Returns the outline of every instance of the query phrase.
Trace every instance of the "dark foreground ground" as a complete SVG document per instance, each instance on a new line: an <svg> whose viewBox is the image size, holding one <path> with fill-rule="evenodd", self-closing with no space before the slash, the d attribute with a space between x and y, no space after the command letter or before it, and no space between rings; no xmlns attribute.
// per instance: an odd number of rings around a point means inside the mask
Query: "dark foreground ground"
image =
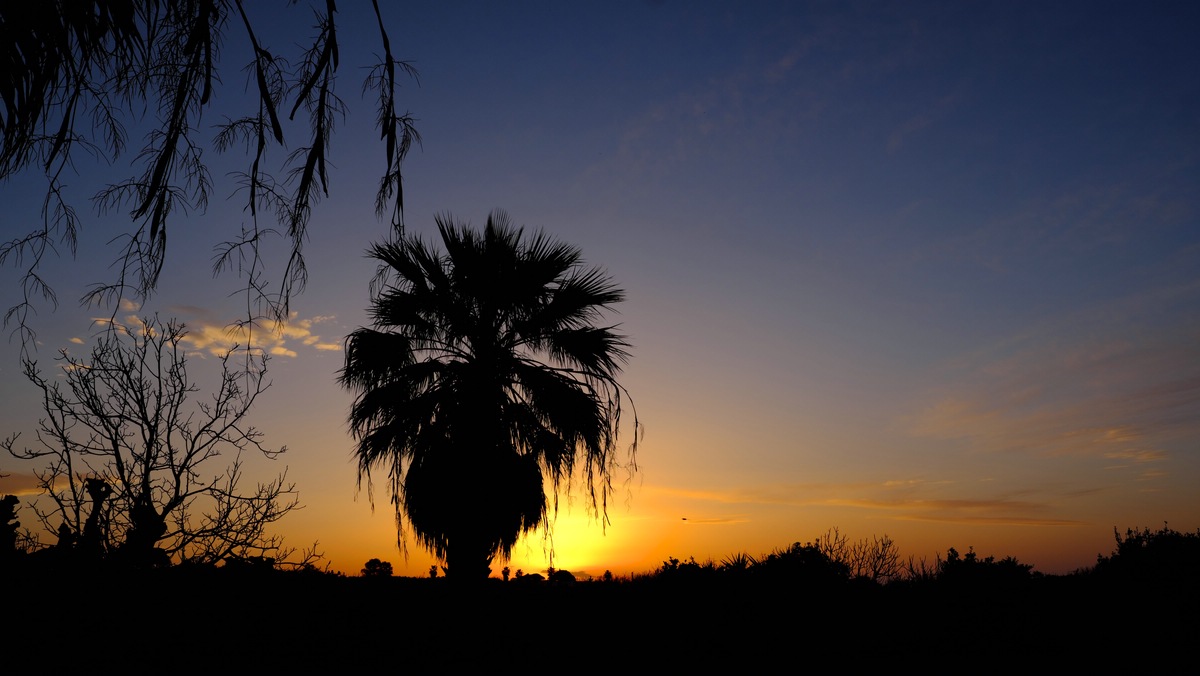
<svg viewBox="0 0 1200 676"><path fill-rule="evenodd" d="M719 582L655 579L558 585L491 581L464 589L442 580L346 578L300 573L169 569L138 574L37 572L4 577L4 629L0 636L0 674L93 673L135 674L516 673L700 674L717 673L1068 673L1091 674L1200 673L1200 601L1196 584L1163 586L1152 579L1108 583L1076 576L1037 578L1010 585L897 584L886 586L723 580Z"/></svg>

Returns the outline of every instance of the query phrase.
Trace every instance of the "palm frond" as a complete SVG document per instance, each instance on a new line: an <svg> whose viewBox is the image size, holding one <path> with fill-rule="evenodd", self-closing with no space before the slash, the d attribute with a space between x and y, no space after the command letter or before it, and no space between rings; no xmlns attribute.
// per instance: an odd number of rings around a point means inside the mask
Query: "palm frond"
<svg viewBox="0 0 1200 676"><path fill-rule="evenodd" d="M472 571L496 555L507 557L521 535L546 523L548 504L544 480L556 493L580 475L596 515L604 515L615 466L622 400L627 394L614 379L629 356L629 342L611 326L596 325L625 295L600 268L584 268L580 251L539 231L527 236L504 212L494 211L481 233L442 214L435 219L444 254L415 236L373 246L367 253L380 262L382 284L373 288L370 312L374 327L356 330L349 338L340 383L356 394L349 419L361 481L386 468L399 528L408 523L418 543L446 562L465 561Z"/></svg>

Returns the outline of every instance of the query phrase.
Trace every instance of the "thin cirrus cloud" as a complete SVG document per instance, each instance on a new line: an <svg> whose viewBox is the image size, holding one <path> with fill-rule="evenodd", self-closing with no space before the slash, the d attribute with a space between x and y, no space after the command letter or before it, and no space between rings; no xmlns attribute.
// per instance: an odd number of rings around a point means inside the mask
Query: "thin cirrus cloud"
<svg viewBox="0 0 1200 676"><path fill-rule="evenodd" d="M690 525L732 525L750 522L748 518L736 516L731 517L709 517L695 518L683 517L683 521Z"/></svg>
<svg viewBox="0 0 1200 676"><path fill-rule="evenodd" d="M927 392L919 409L907 423L913 437L952 442L970 450L989 453L1014 452L1046 456L1098 457L1138 464L1160 462L1174 453L1192 453L1182 442L1200 433L1200 420L1194 414L1200 404L1200 318L1187 311L1200 291L1195 285L1150 291L1067 314L945 364L949 377L938 387Z"/></svg>
<svg viewBox="0 0 1200 676"><path fill-rule="evenodd" d="M42 492L39 479L33 473L17 472L0 473L0 495L13 495L20 496L37 495Z"/></svg>
<svg viewBox="0 0 1200 676"><path fill-rule="evenodd" d="M926 106L919 112L909 117L895 128L888 137L887 146L887 152L891 155L900 151L922 132L952 113L961 95L957 91L941 97L932 104Z"/></svg>
<svg viewBox="0 0 1200 676"><path fill-rule="evenodd" d="M714 153L757 161L757 152L778 148L781 143L792 143L800 139L799 127L819 116L827 103L803 84L802 75L794 72L796 61L795 51L789 51L759 67L733 68L696 82L649 103L626 120L617 140L616 156L621 162L621 170L663 178L674 175L679 167L699 161Z"/></svg>
<svg viewBox="0 0 1200 676"><path fill-rule="evenodd" d="M936 497L954 482L905 479L873 483L818 484L814 483L761 486L723 490L690 490L661 487L652 490L665 496L702 503L802 507L842 507L872 513L876 516L895 520L984 525L1033 525L1048 526L1081 525L1082 521L1056 516L1054 504L1059 499L1077 497L1103 490L1093 488L1086 491L1061 494L1046 492L1037 497L1031 490L1024 493L1009 491L995 495L975 498ZM741 523L751 520L740 515L736 517L688 518L688 523Z"/></svg>
<svg viewBox="0 0 1200 676"><path fill-rule="evenodd" d="M931 513L918 515L907 515L899 517L900 520L931 522L943 524L1002 526L1086 526L1091 524L1086 521L1068 519L995 516L949 515L943 513Z"/></svg>

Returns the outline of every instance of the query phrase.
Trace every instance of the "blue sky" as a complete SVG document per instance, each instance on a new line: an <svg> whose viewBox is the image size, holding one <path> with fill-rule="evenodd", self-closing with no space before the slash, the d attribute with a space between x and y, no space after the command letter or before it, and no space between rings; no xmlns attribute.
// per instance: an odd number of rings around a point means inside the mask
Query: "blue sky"
<svg viewBox="0 0 1200 676"><path fill-rule="evenodd" d="M596 571L648 569L668 556L717 557L809 540L835 525L853 538L889 533L907 555L930 556L951 546L1020 559L1056 573L1086 565L1111 548L1113 526L1200 526L1200 124L1199 9L1181 2L665 3L412 3L386 8L395 52L421 72L400 96L425 140L405 165L409 231L433 236L433 215L447 212L480 225L493 208L581 247L588 262L604 266L629 294L619 317L635 348L625 378L647 430L637 477L620 485L605 535L577 507L562 515L554 544L557 564ZM334 382L343 337L364 322L372 265L361 252L387 233L371 206L384 155L372 132L371 102L358 98L358 70L375 46L369 4L346 2L342 7L342 92L351 110L334 142L331 194L314 212L307 249L312 277L271 365L275 387L262 402L257 422L279 446L308 506L287 528L297 544L320 538L335 567L355 572L369 556L399 559L387 505L357 501L344 421L350 399ZM211 247L246 219L240 204L216 198L206 212L176 221L164 284L143 310L178 315L199 334L237 318L236 279L210 277ZM88 311L71 304L115 256L104 244L125 222L88 215L77 260L58 264L60 310L41 314L42 361L88 333ZM19 379L16 347L9 344L2 368L6 430L28 429L30 386ZM36 174L0 184L13 237L38 207ZM209 117L214 121L241 97L238 33L231 29L224 83ZM132 158L110 169L81 163L74 184L85 197ZM309 16L297 6L263 40L282 47ZM529 570L548 564L537 537L513 561ZM429 564L412 550L407 569L419 573ZM14 296L16 273L5 268L7 305Z"/></svg>

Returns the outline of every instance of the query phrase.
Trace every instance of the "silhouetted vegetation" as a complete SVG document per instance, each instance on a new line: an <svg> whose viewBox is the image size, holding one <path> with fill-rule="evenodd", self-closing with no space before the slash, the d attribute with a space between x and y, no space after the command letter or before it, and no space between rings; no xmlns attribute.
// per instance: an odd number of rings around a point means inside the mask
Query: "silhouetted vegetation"
<svg viewBox="0 0 1200 676"><path fill-rule="evenodd" d="M1166 524L1160 529L1154 532L1148 528L1127 530L1123 537L1115 528L1116 549L1108 556L1100 555L1092 574L1107 581L1135 583L1168 589L1189 588L1194 590L1200 587L1200 528L1193 532L1179 532L1171 529Z"/></svg>
<svg viewBox="0 0 1200 676"><path fill-rule="evenodd" d="M19 497L12 495L5 495L0 498L0 560L10 560L18 553L17 544L18 530L21 524L17 519L16 513L19 505Z"/></svg>
<svg viewBox="0 0 1200 676"><path fill-rule="evenodd" d="M20 570L20 585L6 585L8 607L21 610L5 634L10 646L34 646L82 598L103 612L104 622L138 637L136 649L114 653L114 633L81 631L71 635L71 648L51 655L34 650L10 650L4 665L10 672L212 673L213 663L192 660L200 644L220 655L261 655L277 673L366 673L397 668L395 654L384 648L406 639L421 649L404 652L404 673L528 673L529 663L516 653L535 643L538 657L570 673L698 673L768 671L903 673L947 666L972 673L1194 673L1194 638L1200 630L1197 587L1115 583L1111 580L1150 580L1166 565L1194 580L1196 534L1163 529L1127 531L1096 567L1067 575L1042 575L1011 557L983 556L953 548L924 566L916 579L905 572L882 583L837 560L836 530L808 543L795 543L760 555L732 554L718 562L672 557L653 572L625 577L603 576L592 582L556 569L547 577L518 570L510 584L498 578L476 585L445 585L440 579L392 577L387 581L279 569L264 565L182 566L138 572L78 570L70 575L37 567ZM614 640L596 643L596 627L611 628Z"/></svg>
<svg viewBox="0 0 1200 676"><path fill-rule="evenodd" d="M620 467L616 442L626 393L616 380L629 344L611 327L597 323L624 295L600 269L583 266L580 250L538 233L528 236L501 212L492 213L482 233L443 217L436 220L445 253L412 236L373 246L369 255L381 262L370 308L376 325L358 329L349 337L341 383L356 395L349 421L355 439L360 481L365 478L370 491L373 471L385 471L401 534L408 525L418 542L446 564L446 572L456 578L487 578L493 556L507 557L520 536L542 526L550 528L548 482L556 509L558 488L580 475L594 516L604 520L613 473Z"/></svg>
<svg viewBox="0 0 1200 676"><path fill-rule="evenodd" d="M367 561L361 571L362 577L391 577L393 574L393 565L389 562L383 561L377 558L372 558Z"/></svg>
<svg viewBox="0 0 1200 676"><path fill-rule="evenodd" d="M138 326L111 325L100 337L85 360L61 351L57 375L45 375L33 361L24 361L24 374L40 391L45 417L40 421L33 446L20 446L18 434L0 442L14 457L47 463L36 473L43 496L31 508L46 532L57 535L57 545L42 553L48 558L85 563L103 560L136 567L162 567L174 562L208 563L282 559L291 554L268 528L298 506L294 488L282 474L248 490L242 487L242 452L255 452L272 459L285 451L264 447L262 433L246 423L255 399L266 389L266 357L247 358L244 370L231 368L228 354L222 360L218 390L205 400L192 401L199 388L189 373L183 342L186 332L182 325L153 318Z"/></svg>
<svg viewBox="0 0 1200 676"><path fill-rule="evenodd" d="M34 336L29 321L38 299L56 305L56 297L42 270L44 261L62 247L74 254L82 221L70 197L66 180L78 165L94 159L113 166L128 151L127 127L142 127L149 109L155 119L131 163L138 175L113 180L92 198L99 211L129 210L131 229L117 237L116 279L96 285L85 297L86 302L109 302L115 313L120 298L146 299L155 289L166 262L167 234L180 215L204 210L215 187L202 153L210 141L220 153L235 149L248 156L245 170L231 174L231 189L215 189L220 196L237 192L244 201L251 224L226 236L216 266L244 276L252 320L260 313L286 322L291 295L302 291L307 279L303 247L313 207L328 191L327 155L345 105L336 90L340 35L333 0L312 7L315 25L308 37L283 42L300 50L289 58L261 38L263 25L275 21L276 6L230 0L80 1L0 2L0 181L27 170L43 173L47 182L40 223L28 224L29 232L0 245L0 263L11 262L22 268L21 301L6 312L5 324L15 320L25 342ZM379 4L374 2L379 62L369 69L364 88L376 96L382 172L375 208L399 228L402 224L401 163L418 136L411 117L397 106L397 75L415 77L415 70L394 56ZM249 109L201 122L223 84L241 88L243 66L252 83ZM283 233L288 241L288 256L276 286L264 277L268 248L260 244ZM222 64L220 54L231 42L245 46L249 63ZM201 137L216 121L214 138ZM368 39L360 30L353 39Z"/></svg>
<svg viewBox="0 0 1200 676"><path fill-rule="evenodd" d="M950 547L944 560L939 560L937 567L937 581L946 584L984 586L1001 586L1031 579L1033 565L1023 564L1010 556L997 560L992 556L980 559L972 548L964 555L960 555L956 548Z"/></svg>
<svg viewBox="0 0 1200 676"><path fill-rule="evenodd" d="M845 535L841 534L838 529L834 528L827 531L824 536L816 540L815 545L828 559L846 567L852 579L866 579L877 583L884 582L898 578L903 570L896 543L886 534L850 543Z"/></svg>

